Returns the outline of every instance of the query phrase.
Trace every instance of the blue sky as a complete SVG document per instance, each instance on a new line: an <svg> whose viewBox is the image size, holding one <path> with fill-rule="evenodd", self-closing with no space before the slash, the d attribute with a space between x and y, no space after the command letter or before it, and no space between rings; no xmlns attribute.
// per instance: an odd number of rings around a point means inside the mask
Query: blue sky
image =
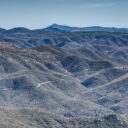
<svg viewBox="0 0 128 128"><path fill-rule="evenodd" d="M0 0L0 27L3 28L24 27L26 27L32 29L39 28L43 28L50 25L55 23L63 25L78 26L78 27L95 26L106 26L123 27L127 27L128 29L128 0Z"/></svg>

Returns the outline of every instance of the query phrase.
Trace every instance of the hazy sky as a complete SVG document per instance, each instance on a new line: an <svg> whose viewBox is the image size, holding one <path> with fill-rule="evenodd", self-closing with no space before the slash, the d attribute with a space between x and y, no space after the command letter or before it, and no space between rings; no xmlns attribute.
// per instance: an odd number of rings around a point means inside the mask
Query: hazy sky
<svg viewBox="0 0 128 128"><path fill-rule="evenodd" d="M77 26L81 27L92 26L107 26L124 27L128 27L128 0L0 0L0 27L4 28L8 28L19 27L19 26L23 27L27 27L32 29L37 28L43 28L50 25L55 23L63 25Z"/></svg>

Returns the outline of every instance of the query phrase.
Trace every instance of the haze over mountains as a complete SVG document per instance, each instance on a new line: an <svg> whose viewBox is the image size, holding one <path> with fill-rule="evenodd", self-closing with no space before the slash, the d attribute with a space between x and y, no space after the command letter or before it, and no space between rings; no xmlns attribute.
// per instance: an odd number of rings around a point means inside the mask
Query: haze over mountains
<svg viewBox="0 0 128 128"><path fill-rule="evenodd" d="M88 119L84 119L88 125L87 128L95 124L95 128L108 128L109 122L106 127L102 122L101 118L105 115L113 114L113 116L109 116L105 118L108 122L113 119L117 123L113 124L113 128L120 126L119 128L127 128L128 100L128 36L128 32L118 31L115 29L107 29L91 28L85 31L82 31L75 28L70 28L63 26L53 25L45 29L35 30L31 30L24 28L16 28L9 30L0 29L0 100L0 106L8 108L17 108L18 113L22 114L22 108L28 108L27 113L27 120L33 111L38 114L38 110L29 110L30 108L48 111L59 115L51 118L57 119L60 118L60 122L62 118L57 116L74 117L85 116L92 117L88 124ZM73 124L66 119L63 123L67 122L69 126L64 127L71 127ZM99 118L99 124L95 122L94 118ZM1 112L6 116L6 111L2 109ZM118 114L121 114L121 116L118 121ZM37 117L32 120L39 120ZM13 110L11 110L10 115L12 114ZM55 122L55 125L60 125ZM80 118L79 121L84 120ZM15 115L12 116L16 119ZM74 127L77 127L75 123ZM80 126L84 128L84 125ZM112 118L108 121L109 118Z"/></svg>
<svg viewBox="0 0 128 128"><path fill-rule="evenodd" d="M55 24L53 24L45 28L40 29L43 30L49 30L57 32L68 32L83 31L87 31L85 32L92 31L98 31L113 32L128 33L128 28L123 28L109 27L94 26L88 27L74 27L63 25ZM30 29L22 27L16 27L18 28L7 29L9 30L1 28L0 27L0 32L10 31L13 32L25 32L30 31Z"/></svg>
<svg viewBox="0 0 128 128"><path fill-rule="evenodd" d="M53 24L45 28L42 29L47 30L48 30L60 32L67 32L82 31L98 31L113 32L117 32L128 33L128 28L123 28L109 27L94 26L88 27L74 27L63 25L55 24ZM16 27L18 28L7 29L9 30L1 28L0 27L0 32L8 31L12 30L10 31L16 31L14 32L18 31L16 32L20 31L19 32L31 31L27 28L21 27Z"/></svg>
<svg viewBox="0 0 128 128"><path fill-rule="evenodd" d="M90 27L72 27L64 25L62 25L54 24L44 29L49 30L61 32L67 32L82 31L99 31L114 32L121 32L128 33L128 28L123 28L109 27L94 26Z"/></svg>

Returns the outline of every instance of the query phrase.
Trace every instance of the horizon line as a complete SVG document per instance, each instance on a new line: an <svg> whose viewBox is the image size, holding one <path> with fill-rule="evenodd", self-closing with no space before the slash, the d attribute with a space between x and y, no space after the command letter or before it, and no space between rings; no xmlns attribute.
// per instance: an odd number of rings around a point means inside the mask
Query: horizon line
<svg viewBox="0 0 128 128"><path fill-rule="evenodd" d="M128 29L128 27L124 27L110 26L102 26L98 25L86 26L80 27L82 26L72 26L68 25L64 24L66 25L62 24L64 25L55 23L49 25L45 27L40 28L42 27L38 28L31 28L23 26L9 27L11 28L0 27L0 29L9 30L11 30L17 28L22 28L30 30L33 30L44 29L54 25L62 26L67 27L69 27L74 28L72 27L79 28L87 28L96 27L107 28L111 28L124 29Z"/></svg>

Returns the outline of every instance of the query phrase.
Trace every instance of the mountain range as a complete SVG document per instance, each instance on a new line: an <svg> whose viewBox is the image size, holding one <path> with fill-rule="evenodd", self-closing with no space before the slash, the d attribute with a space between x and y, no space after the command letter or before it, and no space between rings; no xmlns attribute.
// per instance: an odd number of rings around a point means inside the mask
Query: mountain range
<svg viewBox="0 0 128 128"><path fill-rule="evenodd" d="M48 30L58 32L68 32L83 31L87 31L85 32L94 31L99 31L112 32L127 33L128 33L128 28L123 28L109 27L94 26L88 27L74 27L63 25L55 24L53 24L45 28L41 29L35 29L38 30ZM0 32L4 32L3 33L7 31L8 32L26 32L31 31L30 29L22 27L16 27L18 28L7 29L9 30L1 28L0 27Z"/></svg>
<svg viewBox="0 0 128 128"><path fill-rule="evenodd" d="M15 28L10 30L0 29L0 102L0 106L1 108L0 113L4 115L4 119L0 126L12 128L9 126L5 125L6 119L11 121L11 116L19 123L19 128L22 124L25 127L40 127L44 125L45 128L52 126L60 128L67 127L82 127L86 126L88 128L92 127L97 128L114 128L119 126L119 128L127 128L128 126L127 122L128 108L128 61L128 34L125 32L92 31L88 32L82 31L68 32L45 29L30 30L25 28L19 27L21 28ZM30 124L26 123L24 119L29 120ZM40 113L45 115L45 117L41 116ZM33 118L30 117L34 114ZM8 123L13 126L9 121ZM19 117L23 117L23 120ZM25 123L20 122L21 120ZM17 112L19 116L16 115ZM26 113L24 117L22 116Z"/></svg>
<svg viewBox="0 0 128 128"><path fill-rule="evenodd" d="M94 26L90 27L72 27L64 25L52 24L54 25L50 25L50 26L44 29L54 31L63 32L67 32L82 31L100 31L111 32L115 32L128 33L128 28L123 28L109 27Z"/></svg>
<svg viewBox="0 0 128 128"><path fill-rule="evenodd" d="M45 45L55 46L67 49L80 48L89 46L100 45L107 47L118 47L119 49L128 45L127 40L128 42L128 34L126 33L108 32L98 32L94 31L88 32L57 32L49 30L41 29L34 30L30 30L25 28L16 28L9 30L5 30L2 32L0 32L0 42L4 42L12 44L22 48L29 48L38 46Z"/></svg>
<svg viewBox="0 0 128 128"><path fill-rule="evenodd" d="M84 116L82 115L91 116L97 116L106 114L111 113L115 113L124 114L128 112L127 105L127 82L128 78L127 59L124 63L119 61L124 60L124 57L119 59L115 57L109 57L97 51L90 48L70 49L65 50L54 46L43 46L26 49L19 48L5 43L0 43L0 73L1 77L0 81L1 87L1 92L0 96L1 101L0 105L10 107L22 107L41 108L45 110L53 112L56 111L56 113L66 116Z"/></svg>

